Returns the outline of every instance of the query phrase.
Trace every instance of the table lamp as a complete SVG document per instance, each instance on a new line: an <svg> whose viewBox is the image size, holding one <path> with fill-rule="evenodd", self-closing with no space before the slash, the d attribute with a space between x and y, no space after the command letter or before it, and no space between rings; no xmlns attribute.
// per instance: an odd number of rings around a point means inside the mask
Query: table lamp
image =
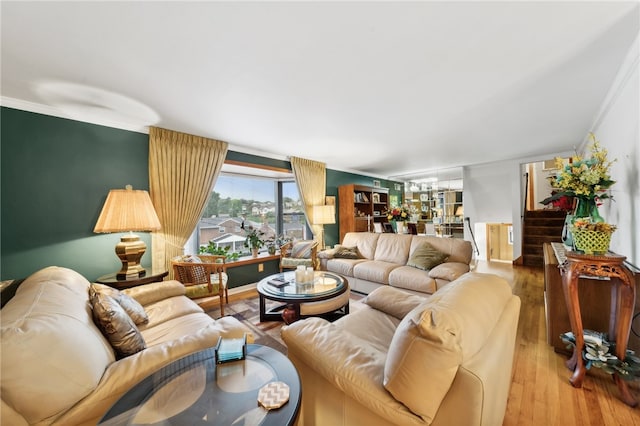
<svg viewBox="0 0 640 426"><path fill-rule="evenodd" d="M128 232L115 247L115 251L122 263L122 268L115 276L119 280L142 277L147 273L140 264L140 260L146 250L146 244L132 231L152 231L159 230L161 226L148 192L143 190L133 190L131 185L127 185L125 189L114 189L109 192L94 229L94 233Z"/></svg>
<svg viewBox="0 0 640 426"><path fill-rule="evenodd" d="M312 207L312 219L311 223L315 225L321 225L322 233L318 240L321 248L324 248L324 224L335 224L335 205L317 205Z"/></svg>

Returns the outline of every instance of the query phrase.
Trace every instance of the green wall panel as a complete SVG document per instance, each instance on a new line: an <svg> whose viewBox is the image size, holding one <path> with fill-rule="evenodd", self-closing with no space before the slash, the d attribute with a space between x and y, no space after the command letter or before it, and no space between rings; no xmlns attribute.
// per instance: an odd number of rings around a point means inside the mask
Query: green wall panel
<svg viewBox="0 0 640 426"><path fill-rule="evenodd" d="M148 189L148 135L2 107L1 113L1 204L2 208L1 227L1 278L7 279L24 277L43 267L51 265L70 267L91 280L101 275L116 271L120 264L113 250L121 234L98 235L92 231L109 189L122 188L129 183L138 189ZM145 239L149 245L148 235L141 235ZM142 260L150 259L148 252Z"/></svg>
<svg viewBox="0 0 640 426"><path fill-rule="evenodd" d="M113 250L122 234L93 234L93 228L109 190L131 184L134 188L148 190L148 135L144 134L2 107L1 111L0 156L1 177L0 196L1 213L0 228L0 279L11 279L25 277L43 267L54 265L72 268L90 280L118 270L120 263ZM255 265L236 268L229 274L233 286L250 283L278 270L278 262L265 262L265 271L259 274ZM354 183L372 185L375 178L327 169L327 195L337 196L337 187L343 184ZM228 151L227 159L291 170L290 162L238 152ZM326 245L338 244L338 223L325 226ZM150 234L138 233L148 248L141 262L148 267L151 263ZM390 188L393 194L393 181L380 180L381 186Z"/></svg>

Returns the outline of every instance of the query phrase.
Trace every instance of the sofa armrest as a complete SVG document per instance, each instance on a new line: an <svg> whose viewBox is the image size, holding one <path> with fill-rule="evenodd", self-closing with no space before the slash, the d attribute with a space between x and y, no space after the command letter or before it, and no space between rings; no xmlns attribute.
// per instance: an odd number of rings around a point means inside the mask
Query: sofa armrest
<svg viewBox="0 0 640 426"><path fill-rule="evenodd" d="M337 250L337 248L334 248L330 249L326 249L319 251L317 257L320 259L332 259Z"/></svg>
<svg viewBox="0 0 640 426"><path fill-rule="evenodd" d="M410 294L405 291L388 286L381 286L372 291L362 302L377 310L385 313L401 320L413 309L420 304L428 300L428 298L416 295Z"/></svg>
<svg viewBox="0 0 640 426"><path fill-rule="evenodd" d="M371 345L325 320L317 317L313 317L282 327L281 335L288 348L288 355L295 364L303 363L305 368L298 368L299 372L310 368L342 392L391 422L412 418L404 424L416 423L419 418L393 397L383 386L384 368L386 353L372 349Z"/></svg>
<svg viewBox="0 0 640 426"><path fill-rule="evenodd" d="M130 296L144 306L171 297L185 295L185 288L183 284L175 280L156 282L142 285L122 290L122 292Z"/></svg>
<svg viewBox="0 0 640 426"><path fill-rule="evenodd" d="M455 280L465 273L469 272L470 268L469 264L458 262L446 262L436 266L429 271L429 277L436 279L441 279L451 281Z"/></svg>

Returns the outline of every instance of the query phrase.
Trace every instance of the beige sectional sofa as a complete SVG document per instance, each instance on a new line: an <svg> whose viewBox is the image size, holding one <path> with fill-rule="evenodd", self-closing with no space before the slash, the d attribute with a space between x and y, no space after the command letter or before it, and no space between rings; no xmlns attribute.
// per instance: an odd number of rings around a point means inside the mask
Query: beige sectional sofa
<svg viewBox="0 0 640 426"><path fill-rule="evenodd" d="M186 297L184 287L177 281L159 282L123 290L142 306L149 322L136 327L144 339L145 349L125 357L118 357L112 346L95 324L89 296L90 283L74 270L57 267L48 267L35 273L21 283L12 299L0 311L1 333L0 349L1 365L0 391L2 399L0 424L5 425L94 425L119 397L146 376L171 362L189 354L215 345L219 336L241 337L247 330L234 317L224 317L218 320L211 319L196 303Z"/></svg>
<svg viewBox="0 0 640 426"><path fill-rule="evenodd" d="M346 277L352 290L367 294L383 284L415 292L430 294L469 271L473 253L471 243L462 239L388 233L348 232L339 247L357 248L359 259L336 258L337 249L324 250L319 253L320 269L336 273ZM447 256L444 262L430 269L426 270L406 265L417 249L427 243Z"/></svg>
<svg viewBox="0 0 640 426"><path fill-rule="evenodd" d="M305 319L283 327L282 336L288 348L288 355L300 373L303 390L301 411L298 425L367 425L500 426L503 420L510 386L520 302L504 279L494 275L470 272L438 290L431 296L417 296L389 286L383 286L371 292L358 309L332 323L320 318Z"/></svg>

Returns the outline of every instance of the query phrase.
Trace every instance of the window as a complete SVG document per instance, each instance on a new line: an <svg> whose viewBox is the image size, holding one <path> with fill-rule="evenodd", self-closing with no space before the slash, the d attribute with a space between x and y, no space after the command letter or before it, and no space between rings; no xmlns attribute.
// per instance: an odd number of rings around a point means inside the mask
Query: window
<svg viewBox="0 0 640 426"><path fill-rule="evenodd" d="M199 247L211 245L217 248L227 248L230 253L238 252L241 256L250 254L249 249L244 246L246 232L241 227L244 219L245 227L252 226L264 232L264 239L274 239L280 235L290 239L304 239L311 238L311 232L307 225L301 200L292 174L265 170L249 167L224 164L193 237ZM266 246L260 250L266 251Z"/></svg>

